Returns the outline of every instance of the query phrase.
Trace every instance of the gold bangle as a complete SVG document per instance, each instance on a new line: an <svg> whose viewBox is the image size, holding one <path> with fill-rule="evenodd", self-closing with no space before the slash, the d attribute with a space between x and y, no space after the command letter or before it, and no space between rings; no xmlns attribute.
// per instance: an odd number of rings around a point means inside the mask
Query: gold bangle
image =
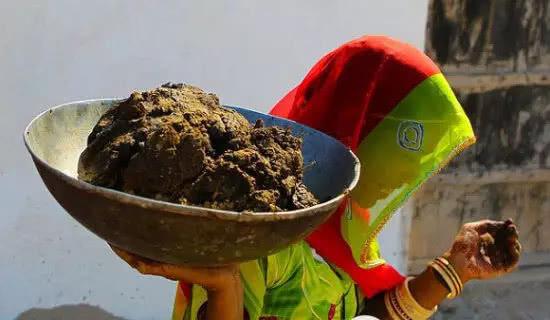
<svg viewBox="0 0 550 320"><path fill-rule="evenodd" d="M399 307L397 303L397 299L395 293L395 289L394 289L387 291L384 295L384 301L388 314L392 320L414 320L407 317L407 316Z"/></svg>
<svg viewBox="0 0 550 320"><path fill-rule="evenodd" d="M395 289L397 300L401 308L406 314L410 318L414 320L424 320L430 318L437 310L437 306L432 309L427 309L420 305L413 296L409 288L409 282L411 278L407 278L406 280Z"/></svg>
<svg viewBox="0 0 550 320"><path fill-rule="evenodd" d="M452 275L458 286L458 294L460 294L463 290L464 286L462 281L460 277L454 268L446 258L442 257L439 257L434 260L436 260L445 266L445 269Z"/></svg>
<svg viewBox="0 0 550 320"><path fill-rule="evenodd" d="M463 285L458 275L454 269L450 264L447 259L440 257L430 262L429 266L441 276L450 291L446 298L452 299L458 296L462 291Z"/></svg>
<svg viewBox="0 0 550 320"><path fill-rule="evenodd" d="M451 276L450 275L445 269L446 268L434 260L430 263L430 267L442 278L445 283L446 287L450 290L447 296L448 299L452 299L456 297L458 293L458 286Z"/></svg>
<svg viewBox="0 0 550 320"><path fill-rule="evenodd" d="M392 320L407 320L397 314L397 312L394 307L392 302L391 297L393 290L388 290L384 295L384 305L386 305L386 309L388 312L388 314Z"/></svg>

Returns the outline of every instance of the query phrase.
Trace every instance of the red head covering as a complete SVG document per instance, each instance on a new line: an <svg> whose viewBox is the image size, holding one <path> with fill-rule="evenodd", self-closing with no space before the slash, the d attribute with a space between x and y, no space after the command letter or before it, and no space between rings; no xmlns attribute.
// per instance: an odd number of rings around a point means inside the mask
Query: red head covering
<svg viewBox="0 0 550 320"><path fill-rule="evenodd" d="M287 118L304 124L333 136L355 151L361 142L392 109L414 88L429 77L440 72L435 64L421 52L411 46L387 37L377 36L366 36L347 43L326 55L311 69L303 81L273 107L271 114ZM344 204L328 221L309 236L307 241L323 258L344 271L359 285L365 295L370 297L403 281L403 277L389 265L385 264L369 269L362 268L356 262L348 245L341 235L341 218L346 204ZM360 179L370 179L366 176Z"/></svg>

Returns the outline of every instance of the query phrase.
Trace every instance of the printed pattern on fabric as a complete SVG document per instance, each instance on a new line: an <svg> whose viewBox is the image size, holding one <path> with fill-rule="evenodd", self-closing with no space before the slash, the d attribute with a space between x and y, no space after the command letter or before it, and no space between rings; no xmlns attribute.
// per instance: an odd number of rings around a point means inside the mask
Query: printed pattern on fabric
<svg viewBox="0 0 550 320"><path fill-rule="evenodd" d="M355 315L357 304L354 284L349 278L341 275L337 270L333 270L328 264L316 260L307 243L301 242L267 258L247 263L245 267L240 269L245 289L244 303L249 319L273 319L284 320L303 319L332 320L349 319ZM195 320L206 302L206 293L202 288L194 286L192 290L193 294L185 313L174 319ZM256 286L258 273L264 279L263 286ZM251 282L255 282L255 288L251 288ZM180 292L178 291L176 296L177 300Z"/></svg>

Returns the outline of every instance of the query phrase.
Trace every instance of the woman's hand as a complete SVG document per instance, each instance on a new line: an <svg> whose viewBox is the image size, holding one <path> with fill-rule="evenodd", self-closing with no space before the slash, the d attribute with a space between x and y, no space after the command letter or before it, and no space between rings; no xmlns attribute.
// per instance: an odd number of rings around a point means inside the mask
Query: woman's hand
<svg viewBox="0 0 550 320"><path fill-rule="evenodd" d="M464 283L472 279L486 279L502 275L511 271L518 265L521 248L516 227L511 220L497 221L484 220L465 224L459 232L450 250L443 255L454 268ZM409 289L414 299L425 309L431 310L447 297L449 293L449 289L439 278L436 271L431 268L427 268L421 273L409 281ZM389 319L389 314L384 301L384 294L380 294L365 303L370 307L369 314L377 316L381 319Z"/></svg>
<svg viewBox="0 0 550 320"><path fill-rule="evenodd" d="M465 224L459 232L451 248L444 256L453 266L461 278L462 282L466 282L472 279L486 279L493 278L508 273L516 268L520 257L521 247L518 237L517 229L511 219L504 221L498 221L484 220Z"/></svg>
<svg viewBox="0 0 550 320"><path fill-rule="evenodd" d="M208 290L217 290L232 286L235 282L240 281L240 277L239 268L237 264L218 267L191 267L175 265L157 262L146 258L141 257L115 247L111 247L116 254L133 268L145 275L150 275L161 276L168 279L198 285Z"/></svg>
<svg viewBox="0 0 550 320"><path fill-rule="evenodd" d="M243 298L243 288L240 277L239 266L235 264L219 267L189 267L162 263L141 257L115 247L111 246L114 252L131 266L142 274L149 275L161 276L168 279L198 285L204 288L208 294L208 300L206 314L206 319L211 320L223 319L226 320L242 320L244 311Z"/></svg>

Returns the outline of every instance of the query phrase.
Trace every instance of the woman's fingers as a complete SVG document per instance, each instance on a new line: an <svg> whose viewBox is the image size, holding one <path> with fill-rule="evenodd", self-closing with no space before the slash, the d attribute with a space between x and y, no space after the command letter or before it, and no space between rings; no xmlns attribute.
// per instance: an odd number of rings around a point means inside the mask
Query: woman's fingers
<svg viewBox="0 0 550 320"><path fill-rule="evenodd" d="M481 278L490 278L504 274L513 270L518 264L521 253L521 245L519 241L518 229L511 219L503 221L484 220L464 225L464 230L471 230L477 233L477 237L469 237L473 241L468 244L470 249L479 250L475 255L476 262L471 266L472 273L476 274L475 270L477 270L477 276Z"/></svg>
<svg viewBox="0 0 550 320"><path fill-rule="evenodd" d="M521 252L521 245L519 241L519 234L516 226L511 219L505 220L505 229L502 231L504 235L502 243L498 245L505 251L505 257L506 257L504 265L505 272L508 272L514 269L518 264Z"/></svg>
<svg viewBox="0 0 550 320"><path fill-rule="evenodd" d="M146 275L161 276L170 280L179 281L196 284L207 288L214 288L223 286L231 281L239 278L239 265L232 265L217 267L192 267L169 264L155 261L145 258L136 255L111 245L112 250L122 259L128 263L132 267L142 274Z"/></svg>
<svg viewBox="0 0 550 320"><path fill-rule="evenodd" d="M115 253L118 256L134 268L137 268L140 257L131 253L111 245L110 246L111 248Z"/></svg>
<svg viewBox="0 0 550 320"><path fill-rule="evenodd" d="M191 267L177 266L169 264L156 263L147 265L146 273L150 275L161 276L169 279L176 280L202 285L208 285L208 283L211 278L208 274L208 271L201 269Z"/></svg>
<svg viewBox="0 0 550 320"><path fill-rule="evenodd" d="M154 262L141 266L144 268L139 271L142 273L152 275L161 276L173 280L196 284L201 286L208 290L212 289L213 290L226 287L230 284L240 279L240 275L238 266L209 267L195 267L179 266Z"/></svg>
<svg viewBox="0 0 550 320"><path fill-rule="evenodd" d="M473 228L481 235L487 233L492 234L490 235L494 237L496 233L496 232L506 223L502 221L486 220L480 220L482 221L475 222Z"/></svg>
<svg viewBox="0 0 550 320"><path fill-rule="evenodd" d="M500 227L493 233L495 240L494 244L489 252L490 260L495 272L498 274L506 273L514 269L518 264L521 252L521 245L518 240L518 232L516 227L511 219L508 219L498 226Z"/></svg>
<svg viewBox="0 0 550 320"><path fill-rule="evenodd" d="M507 232L508 240L511 241L516 241L519 237L519 233L515 224L512 223L512 224L507 225L506 232Z"/></svg>
<svg viewBox="0 0 550 320"><path fill-rule="evenodd" d="M516 239L515 241L512 241L508 243L507 250L507 257L505 267L504 265L506 273L507 272L511 271L516 268L519 262L520 257L521 253L521 246L520 242Z"/></svg>
<svg viewBox="0 0 550 320"><path fill-rule="evenodd" d="M521 254L521 245L518 240L517 242L516 240L515 244L511 250L510 257L511 255L510 264L508 267L509 269L513 269L517 267L518 266Z"/></svg>
<svg viewBox="0 0 550 320"><path fill-rule="evenodd" d="M111 245L112 250L122 259L126 262L132 267L138 271L143 274L164 276L164 269L163 264L134 254Z"/></svg>

